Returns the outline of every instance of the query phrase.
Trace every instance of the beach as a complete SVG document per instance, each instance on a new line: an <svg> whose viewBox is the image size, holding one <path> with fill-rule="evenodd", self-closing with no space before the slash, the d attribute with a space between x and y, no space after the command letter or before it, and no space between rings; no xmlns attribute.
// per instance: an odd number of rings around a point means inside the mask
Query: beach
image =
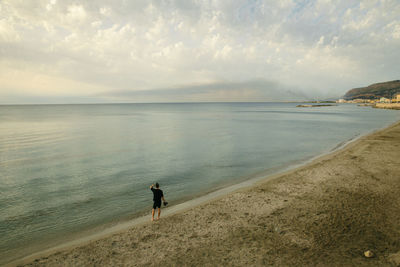
<svg viewBox="0 0 400 267"><path fill-rule="evenodd" d="M227 265L242 266L246 265L307 266L342 266L346 265L363 266L391 265L396 266L400 264L400 162L400 122L387 128L363 137L339 150L324 156L296 169L267 178L250 187L243 188L201 204L164 217L155 222L150 222L150 210L148 221L119 232L59 250L49 251L11 263L10 266L154 266L162 265L171 266L193 265L204 266ZM366 250L372 251L373 257L368 258L363 255Z"/></svg>

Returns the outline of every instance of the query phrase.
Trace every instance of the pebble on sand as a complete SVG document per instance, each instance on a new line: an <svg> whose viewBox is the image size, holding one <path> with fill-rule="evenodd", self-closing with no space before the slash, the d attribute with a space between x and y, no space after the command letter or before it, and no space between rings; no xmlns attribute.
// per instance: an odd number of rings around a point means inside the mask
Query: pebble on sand
<svg viewBox="0 0 400 267"><path fill-rule="evenodd" d="M368 250L364 252L364 256L368 258L370 258L374 256L373 252L369 250Z"/></svg>

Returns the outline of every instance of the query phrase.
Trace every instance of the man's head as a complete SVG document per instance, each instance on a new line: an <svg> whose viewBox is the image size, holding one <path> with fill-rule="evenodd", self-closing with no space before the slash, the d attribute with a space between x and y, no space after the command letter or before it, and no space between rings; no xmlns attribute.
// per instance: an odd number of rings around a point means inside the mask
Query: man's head
<svg viewBox="0 0 400 267"><path fill-rule="evenodd" d="M159 183L158 182L155 184L156 188L159 188Z"/></svg>

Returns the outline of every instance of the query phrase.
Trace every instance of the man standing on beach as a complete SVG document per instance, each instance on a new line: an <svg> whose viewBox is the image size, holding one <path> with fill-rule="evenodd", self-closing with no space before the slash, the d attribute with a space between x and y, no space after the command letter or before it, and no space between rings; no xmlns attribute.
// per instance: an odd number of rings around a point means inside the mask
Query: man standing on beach
<svg viewBox="0 0 400 267"><path fill-rule="evenodd" d="M165 200L164 197L163 192L160 188L159 190L159 185L157 182L155 186L156 187L154 190L154 184L151 185L150 188L153 193L153 204L152 215L152 219L150 220L154 221L154 219L155 209L158 208L158 215L157 220L160 219L161 211L161 200L163 201L165 206L168 204Z"/></svg>

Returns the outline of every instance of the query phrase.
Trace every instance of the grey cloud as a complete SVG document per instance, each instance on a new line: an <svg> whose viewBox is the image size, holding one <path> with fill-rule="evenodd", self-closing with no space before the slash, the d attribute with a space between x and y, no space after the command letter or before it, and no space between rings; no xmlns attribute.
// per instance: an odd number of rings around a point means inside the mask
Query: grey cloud
<svg viewBox="0 0 400 267"><path fill-rule="evenodd" d="M284 100L341 95L348 89L379 81L398 79L398 68L400 39L392 34L397 27L400 4L396 1L335 1L287 1L288 5L283 5L281 1L199 1L177 0L155 1L102 0L96 1L59 1L49 10L45 9L49 1L5 1L0 1L0 14L6 22L6 30L11 29L19 34L20 40L13 42L3 41L0 31L0 63L9 68L23 68L35 74L39 72L97 86L102 90L110 88L105 97L121 100L140 98L150 100L154 97L161 101L170 100L222 99L225 95L233 100L240 99ZM83 7L86 17L81 21L68 20L71 5ZM109 14L101 14L100 8L109 8ZM372 17L366 24L361 24L367 15ZM127 24L132 31L120 32ZM366 3L373 3L363 9L359 6ZM324 44L316 45L323 35ZM177 28L182 21L182 30ZM209 83L221 80L228 82ZM0 91L8 90L0 87Z"/></svg>
<svg viewBox="0 0 400 267"><path fill-rule="evenodd" d="M122 99L139 100L154 99L158 99L161 101L169 101L172 99L176 99L179 101L187 101L196 102L201 95L210 95L207 101L217 101L222 99L215 96L213 99L212 95L217 96L222 92L226 95L226 101L240 101L236 98L238 94L242 99L242 101L299 101L313 99L313 98L297 88L291 88L282 85L276 82L258 79L254 80L241 82L222 82L206 84L192 85L164 88L158 88L150 90L122 90L105 92L96 96L105 97L112 97ZM246 99L246 92L250 92Z"/></svg>

